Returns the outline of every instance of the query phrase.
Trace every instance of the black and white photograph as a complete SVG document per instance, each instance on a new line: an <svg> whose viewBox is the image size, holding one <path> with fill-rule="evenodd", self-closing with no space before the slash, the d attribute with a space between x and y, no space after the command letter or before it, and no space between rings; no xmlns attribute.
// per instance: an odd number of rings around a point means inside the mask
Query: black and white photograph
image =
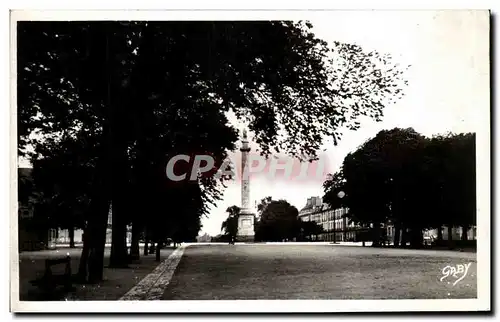
<svg viewBox="0 0 500 322"><path fill-rule="evenodd" d="M490 10L415 10L207 11L11 11L11 108L10 303L12 312L327 312L491 311L490 83Z"/></svg>

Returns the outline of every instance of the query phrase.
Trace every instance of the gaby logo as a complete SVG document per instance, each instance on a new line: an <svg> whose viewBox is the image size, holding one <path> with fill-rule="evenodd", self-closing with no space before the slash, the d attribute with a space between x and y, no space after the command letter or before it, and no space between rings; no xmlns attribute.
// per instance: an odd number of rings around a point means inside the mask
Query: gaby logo
<svg viewBox="0 0 500 322"><path fill-rule="evenodd" d="M447 266L442 269L442 273L443 275L440 280L441 282L447 278L452 277L456 279L453 284L453 286L455 285L466 277L469 269L472 264L473 263L469 263L467 264L459 264L455 266Z"/></svg>

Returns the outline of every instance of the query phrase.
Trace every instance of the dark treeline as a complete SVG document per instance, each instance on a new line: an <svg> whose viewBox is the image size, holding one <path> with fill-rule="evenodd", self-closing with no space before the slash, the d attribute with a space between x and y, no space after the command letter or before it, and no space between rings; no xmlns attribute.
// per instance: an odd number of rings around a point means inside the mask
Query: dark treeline
<svg viewBox="0 0 500 322"><path fill-rule="evenodd" d="M380 121L385 104L401 96L401 72L386 56L364 51L358 46L339 43L329 44L313 36L310 23L277 21L243 22L110 22L46 22L20 22L17 26L17 56L18 154L32 163L34 188L37 192L35 217L52 227L84 228L84 240L79 273L84 281L94 282L102 280L104 251L108 214L112 208L112 228L111 267L126 267L130 260L139 258L139 240L143 237L150 246L155 244L158 261L160 246L167 237L179 242L194 239L201 227L201 220L221 197L226 177L219 180L211 173L195 174L196 181L169 181L164 172L169 158L179 154L209 154L215 158L214 169L218 169L229 151L234 150L238 135L236 128L228 123L227 112L232 112L249 127L264 154L281 151L305 159L314 159L324 137L340 138L339 132L343 127L359 128L358 117L364 115ZM190 164L181 162L176 165L175 173L190 175ZM132 245L129 253L126 244L126 227L132 224Z"/></svg>
<svg viewBox="0 0 500 322"><path fill-rule="evenodd" d="M393 224L395 229L394 246L405 245L408 241L412 247L420 247L423 243L423 230L428 229L438 229L437 243L443 240L443 226L447 227L449 246L453 248L452 227L462 227L461 240L467 240L467 230L476 224L476 169L475 133L451 134L426 138L410 128L404 129L381 130L374 138L368 140L355 151L347 155L340 170L329 178L324 185L325 192L324 201L334 207L349 207L348 218L363 227L370 227L374 246L380 245L383 236L381 226L388 223ZM339 191L345 192L344 198L339 198Z"/></svg>

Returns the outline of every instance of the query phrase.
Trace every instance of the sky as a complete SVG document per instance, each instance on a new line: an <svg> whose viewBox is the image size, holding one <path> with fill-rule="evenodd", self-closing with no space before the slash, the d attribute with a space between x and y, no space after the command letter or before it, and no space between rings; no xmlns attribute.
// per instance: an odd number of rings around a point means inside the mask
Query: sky
<svg viewBox="0 0 500 322"><path fill-rule="evenodd" d="M308 13L307 17L313 24L313 30L318 37L330 43L337 41L356 44L367 50L391 54L396 61L403 65L412 65L404 76L409 83L405 90L405 96L395 104L385 108L383 121L362 120L361 128L356 131L346 130L339 144L335 146L329 141L322 148L327 149L323 156L327 163L326 168L330 173L338 170L345 156L381 130L397 127L411 127L421 134L428 136L449 132L478 132L489 126L485 121L485 112L489 111L489 17L487 12L475 11L352 11L332 12L321 11ZM288 180L270 180L260 176L250 181L250 200L252 205L267 196L277 199L285 199L299 210L305 206L308 196L323 196L322 179L295 182ZM213 236L221 232L221 224L227 216L226 209L231 205L241 205L240 182L229 182L222 199L202 221L203 227L199 235L206 233ZM235 127L244 128L242 124L235 122ZM251 142L251 146L255 151L256 145ZM232 155L237 160L239 155Z"/></svg>

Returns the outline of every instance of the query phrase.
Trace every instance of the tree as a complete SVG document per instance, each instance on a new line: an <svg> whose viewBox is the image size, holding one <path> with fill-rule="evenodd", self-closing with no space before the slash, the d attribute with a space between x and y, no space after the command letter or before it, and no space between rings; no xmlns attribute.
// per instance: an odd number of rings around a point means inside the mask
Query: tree
<svg viewBox="0 0 500 322"><path fill-rule="evenodd" d="M300 221L299 225L300 227L301 233L301 237L308 237L309 240L312 240L312 236L315 236L317 240L319 234L322 234L324 231L322 226L313 221Z"/></svg>
<svg viewBox="0 0 500 322"><path fill-rule="evenodd" d="M417 180L420 173L421 154L424 138L412 129L396 129L380 131L374 138L368 140L359 148L355 152L348 154L344 160L341 171L330 178L324 183L325 193L324 200L332 206L344 205L349 208L348 217L353 221L364 226L372 227L373 245L378 246L381 239L381 225L391 221L398 226L402 224L412 228L416 232L421 231L420 223L422 223L419 203L421 194L418 190L420 187ZM339 190L344 190L346 195L343 199L337 197Z"/></svg>
<svg viewBox="0 0 500 322"><path fill-rule="evenodd" d="M127 223L131 220L131 185L132 149L144 155L141 160L155 151L171 156L184 152L192 155L206 150L222 163L227 147L233 146L237 135L225 135L233 130L223 114L232 110L240 120L246 120L264 154L282 150L304 159L314 159L324 136L340 139L339 131L343 126L358 127L357 119L364 114L379 121L386 102L400 95L402 85L401 72L388 58L373 52L365 52L358 46L334 43L332 48L312 34L310 23L281 21L257 22L25 22L18 24L18 62L19 152L24 155L26 145L43 146L44 142L30 134L37 132L50 137L58 144L57 135L77 132L75 140L83 133L92 138L90 147L95 153L93 172L89 179L89 201L86 234L88 242L90 279L96 282L102 278L105 233L109 206L113 206L113 229L111 266L126 266L127 259L125 237ZM207 175L200 179L204 203L216 202L222 188L216 179ZM143 161L140 172L159 173L166 160L156 155L153 164ZM195 126L200 111L205 111L212 122L202 122L202 130ZM167 132L160 140L155 140L155 134ZM197 144L188 144L190 138L198 138ZM217 140L203 140L211 133ZM165 216L165 211L155 212L155 216ZM162 146L166 141L174 144ZM182 141L188 148L183 150Z"/></svg>
<svg viewBox="0 0 500 322"><path fill-rule="evenodd" d="M281 241L286 239L290 240L298 236L300 231L297 208L291 205L285 200L271 200L264 209L256 226L256 240L275 241Z"/></svg>
<svg viewBox="0 0 500 322"><path fill-rule="evenodd" d="M268 197L263 198L257 206L257 210L259 214L259 215L263 215L262 214L268 205L272 202L272 197L270 196L266 196Z"/></svg>
<svg viewBox="0 0 500 322"><path fill-rule="evenodd" d="M346 181L341 170L333 174L329 174L327 180L324 181L323 188L324 192L323 201L329 205L333 209L344 207L348 202L346 201L349 196L345 195L345 183ZM342 193L344 195L338 195Z"/></svg>
<svg viewBox="0 0 500 322"><path fill-rule="evenodd" d="M463 226L465 230L474 223L475 213L475 195L469 187L475 187L474 134L450 135L446 137L439 136L429 140L411 129L396 129L380 131L374 138L368 140L354 152L347 155L339 172L331 176L324 184L325 193L324 201L334 207L343 206L349 207L349 219L361 225L371 227L371 235L376 247L381 236L380 229L382 224L392 223L395 227L395 246L399 244L399 230L403 231L401 245L405 246L408 239L412 247L420 247L423 241L422 230L436 227L441 236L440 227L445 224L449 227L449 236L453 226ZM339 190L345 191L345 197L339 200L338 195Z"/></svg>
<svg viewBox="0 0 500 322"><path fill-rule="evenodd" d="M230 241L234 240L236 238L238 231L238 217L240 212L240 208L236 206L232 206L226 209L227 214L228 212L228 216L226 220L222 223L221 228L225 233L225 234Z"/></svg>
<svg viewBox="0 0 500 322"><path fill-rule="evenodd" d="M45 155L43 158L33 158L33 174L34 190L43 195L39 202L44 204L47 211L45 214L52 228L68 229L70 240L70 247L74 247L74 229L77 228L83 229L85 227L86 215L89 205L89 176L92 172L93 165L85 160L92 151L88 150L88 146L70 137L60 139L56 149L50 142L38 147L37 155Z"/></svg>
<svg viewBox="0 0 500 322"><path fill-rule="evenodd" d="M462 226L463 232L462 239L467 239L467 229L476 223L476 213L475 142L475 133L451 134L439 135L429 140L426 150L426 165L424 175L425 180L430 183L427 189L427 197L433 206L429 211L432 227L438 229L438 240L442 240L441 228L445 224L448 228L449 247L453 247L452 228Z"/></svg>

